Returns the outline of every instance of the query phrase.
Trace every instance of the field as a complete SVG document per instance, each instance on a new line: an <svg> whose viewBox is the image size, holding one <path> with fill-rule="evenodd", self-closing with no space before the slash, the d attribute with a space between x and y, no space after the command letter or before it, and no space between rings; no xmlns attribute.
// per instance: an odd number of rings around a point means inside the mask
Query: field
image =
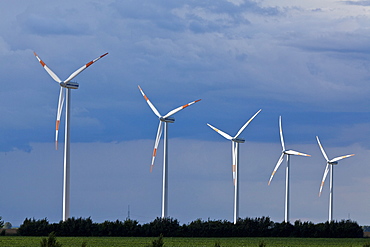
<svg viewBox="0 0 370 247"><path fill-rule="evenodd" d="M164 247L214 247L215 243L219 243L221 247L230 247L234 246L238 247L247 246L252 247L256 246L275 247L293 247L316 246L357 247L370 246L370 239L362 238L351 239L305 238L164 238ZM122 237L57 237L57 241L61 243L65 247L76 247L81 246L83 242L86 242L88 247L130 247L134 246L143 247L149 246L155 238L144 238ZM0 236L0 246L3 247L35 247L40 246L40 242L43 237L30 237L8 236Z"/></svg>

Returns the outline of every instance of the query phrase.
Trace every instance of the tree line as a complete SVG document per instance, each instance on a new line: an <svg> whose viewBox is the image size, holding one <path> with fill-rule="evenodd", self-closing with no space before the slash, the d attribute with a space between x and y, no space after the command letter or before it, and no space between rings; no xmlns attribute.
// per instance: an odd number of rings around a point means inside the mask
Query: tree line
<svg viewBox="0 0 370 247"><path fill-rule="evenodd" d="M49 223L47 219L36 220L26 218L18 230L18 234L24 236L47 236L50 232L55 232L57 236L102 236L137 237L157 237L162 234L166 237L304 237L327 238L352 238L363 237L363 230L355 221L347 220L335 221L315 224L311 222L307 222L295 221L294 224L282 222L278 223L271 221L269 217L262 217L260 218L251 218L239 219L236 224L225 220L206 220L198 219L188 224L180 225L178 220L171 218L157 218L151 222L142 224L135 220L127 219L124 221L106 221L102 223L95 223L89 218L69 218L68 220L57 223Z"/></svg>

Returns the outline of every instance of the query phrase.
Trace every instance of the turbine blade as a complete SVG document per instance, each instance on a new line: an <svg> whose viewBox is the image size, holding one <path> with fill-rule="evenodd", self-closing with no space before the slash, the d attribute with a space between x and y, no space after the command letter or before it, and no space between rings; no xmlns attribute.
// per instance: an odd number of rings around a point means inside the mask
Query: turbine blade
<svg viewBox="0 0 370 247"><path fill-rule="evenodd" d="M317 141L323 155L327 162L329 161L327 154L326 155L324 148L323 150L323 146L322 146L318 136L316 136Z"/></svg>
<svg viewBox="0 0 370 247"><path fill-rule="evenodd" d="M269 180L268 184L269 186L275 174L282 162L284 158L285 153L283 152L280 157L271 175Z"/></svg>
<svg viewBox="0 0 370 247"><path fill-rule="evenodd" d="M308 154L307 154L292 150L288 150L284 152L289 155L293 155L308 156L312 156Z"/></svg>
<svg viewBox="0 0 370 247"><path fill-rule="evenodd" d="M221 135L225 138L229 140L230 140L234 139L228 134L222 131L207 123L207 125Z"/></svg>
<svg viewBox="0 0 370 247"><path fill-rule="evenodd" d="M238 132L234 138L237 138L249 124L260 112L262 109L261 109L255 113L242 127Z"/></svg>
<svg viewBox="0 0 370 247"><path fill-rule="evenodd" d="M61 81L59 77L43 62L35 52L34 53L34 54L40 63L46 71L56 82L61 83Z"/></svg>
<svg viewBox="0 0 370 247"><path fill-rule="evenodd" d="M65 81L65 83L69 82L70 81L80 73L94 63L100 59L108 54L109 53L106 53L97 58L84 65L80 68L78 69L69 76Z"/></svg>
<svg viewBox="0 0 370 247"><path fill-rule="evenodd" d="M331 164L327 163L324 173L322 181L320 187L319 194L319 198L321 195L324 184L326 178L329 171L329 165Z"/></svg>
<svg viewBox="0 0 370 247"><path fill-rule="evenodd" d="M200 101L202 100L200 99L198 100L196 100L182 106L176 108L167 113L164 117L163 115L163 118L166 118L171 116L183 109L191 105Z"/></svg>
<svg viewBox="0 0 370 247"><path fill-rule="evenodd" d="M161 121L159 121L159 124L156 137L153 153L152 157L152 161L150 169L150 171L151 173L153 168L156 155L158 146L159 144L162 132L162 126L163 122Z"/></svg>
<svg viewBox="0 0 370 247"><path fill-rule="evenodd" d="M284 141L282 129L282 118L280 115L279 120L279 130L281 143L283 151L285 150L285 146Z"/></svg>
<svg viewBox="0 0 370 247"><path fill-rule="evenodd" d="M147 97L139 85L138 87L139 89L144 98L149 106L158 118L161 118L162 117L158 111L155 107L151 102L148 97Z"/></svg>
<svg viewBox="0 0 370 247"><path fill-rule="evenodd" d="M335 162L343 159L346 158L356 155L354 154L349 154L351 155L346 155L334 158L328 162Z"/></svg>
<svg viewBox="0 0 370 247"><path fill-rule="evenodd" d="M60 91L58 103L57 117L56 122L56 128L55 143L56 151L58 148L58 136L60 121L63 108L64 100L64 88L62 87L60 87Z"/></svg>

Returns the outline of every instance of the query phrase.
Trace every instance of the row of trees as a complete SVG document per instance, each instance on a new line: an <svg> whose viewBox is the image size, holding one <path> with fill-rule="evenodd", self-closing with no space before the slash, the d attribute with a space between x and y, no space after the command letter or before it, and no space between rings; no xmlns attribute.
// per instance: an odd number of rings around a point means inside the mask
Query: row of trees
<svg viewBox="0 0 370 247"><path fill-rule="evenodd" d="M337 221L315 224L311 222L305 222L297 221L292 224L283 222L277 223L271 221L269 217L263 217L261 218L251 218L239 219L235 225L231 222L224 220L209 220L205 221L198 219L188 224L180 225L177 219L169 218L157 218L152 222L141 225L135 220L128 219L124 221L106 221L102 223L95 223L89 218L85 219L81 218L71 218L63 222L55 223L49 223L47 219L38 220L32 219L25 219L18 232L21 236L46 236L51 232L55 232L57 236L125 236L156 237L162 234L167 237L308 237L343 238L363 237L363 229L355 222L348 220Z"/></svg>

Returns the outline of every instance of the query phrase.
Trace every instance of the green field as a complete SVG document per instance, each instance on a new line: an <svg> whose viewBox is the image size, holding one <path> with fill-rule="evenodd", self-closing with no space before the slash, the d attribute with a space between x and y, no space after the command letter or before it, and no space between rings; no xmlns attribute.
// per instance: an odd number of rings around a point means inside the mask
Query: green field
<svg viewBox="0 0 370 247"><path fill-rule="evenodd" d="M221 247L242 246L259 246L263 242L265 247L283 247L320 246L320 247L327 246L359 247L370 246L370 239L358 238L354 239L302 238L164 238L164 246L167 247L214 247L217 241ZM57 237L57 241L61 243L65 247L76 247L81 246L84 241L86 242L88 247L129 247L136 246L141 247L149 246L155 238L113 237ZM19 247L27 247L40 246L41 237L2 236L0 239L0 246Z"/></svg>

